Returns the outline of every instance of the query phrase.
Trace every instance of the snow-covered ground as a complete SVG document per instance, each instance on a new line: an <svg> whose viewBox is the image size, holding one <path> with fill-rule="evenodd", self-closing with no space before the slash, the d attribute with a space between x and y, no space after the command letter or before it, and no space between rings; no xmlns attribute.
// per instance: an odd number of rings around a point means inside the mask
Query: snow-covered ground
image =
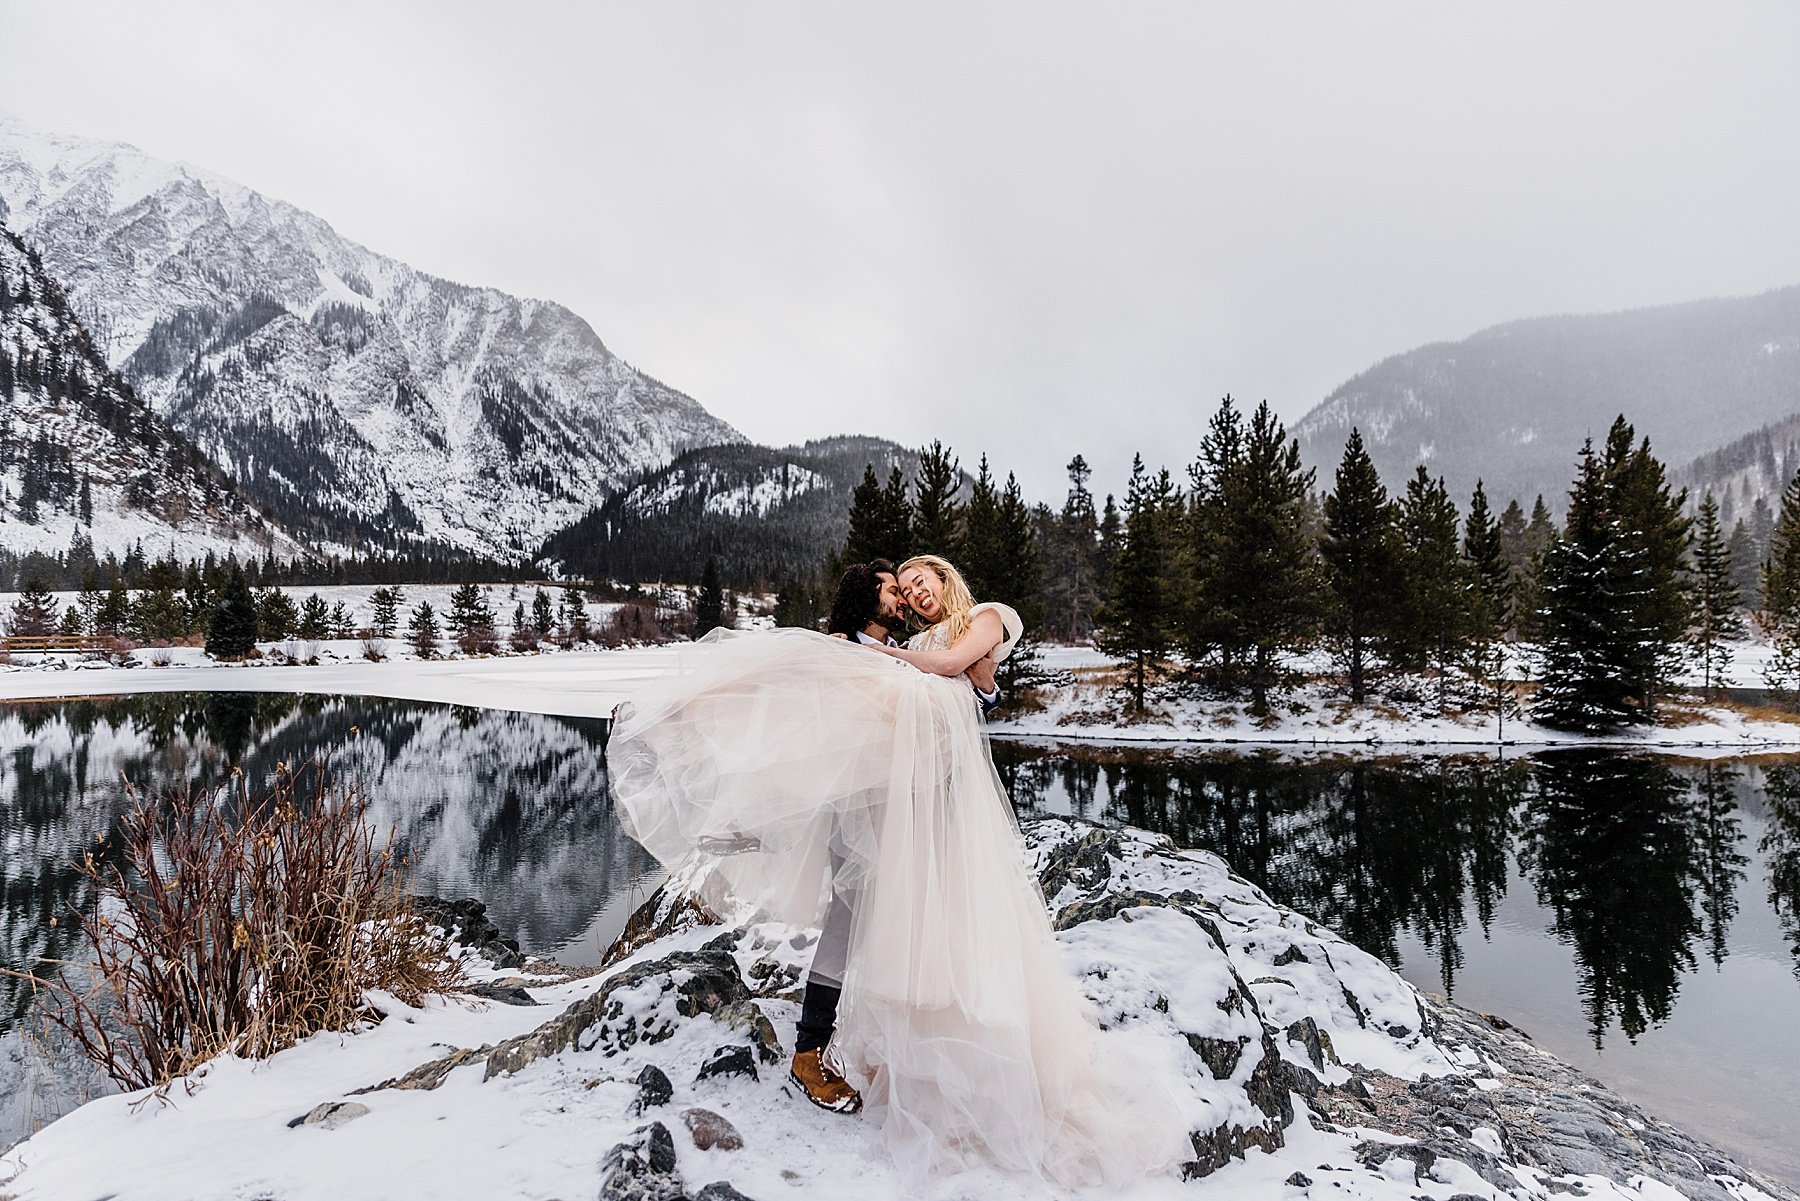
<svg viewBox="0 0 1800 1201"><path fill-rule="evenodd" d="M350 1035L321 1034L260 1064L220 1057L158 1099L145 1092L96 1099L0 1156L0 1190L17 1201L119 1196L150 1201L405 1198L815 1197L859 1201L928 1197L1021 1201L1052 1195L1040 1183L986 1168L912 1184L888 1157L872 1121L814 1110L784 1085L797 1007L795 986L815 934L765 922L723 931L688 919L592 978L513 977L532 1005L443 997L414 1008L376 994L385 1019ZM1053 818L1027 823L1027 846L1058 924L1061 956L1103 1025L1104 1053L1152 1056L1193 1139L1194 1159L1181 1168L1088 1196L1117 1200L1329 1197L1372 1201L1555 1196L1662 1201L1693 1180L1732 1201L1794 1197L1719 1157L1666 1152L1658 1129L1636 1147L1586 1134L1572 1156L1534 1136L1566 1104L1643 1129L1627 1103L1594 1086L1546 1096L1544 1076L1516 1074L1494 1040L1536 1057L1522 1041L1454 1022L1377 959L1270 899L1206 852L1178 851L1160 837ZM648 1141L652 1121L668 1132L663 1161L617 1177L617 1146ZM1434 1081L1459 1101L1431 1110L1425 1131L1403 1119ZM742 1048L746 1072L703 1076L701 1066L723 1047ZM647 1097L635 1083L649 1065L666 1075L673 1097ZM724 1122L741 1144L703 1147L692 1131Z"/></svg>
<svg viewBox="0 0 1800 1201"><path fill-rule="evenodd" d="M1426 702L1397 702L1374 698L1362 706L1351 706L1338 689L1311 683L1272 697L1268 716L1252 715L1247 700L1208 699L1154 688L1142 715L1129 714L1125 694L1116 684L1118 661L1086 646L1048 645L1039 650L1045 668L1067 673L1073 682L1039 690L1037 706L1025 711L1002 711L990 728L996 733L1110 741L1219 742L1294 744L1568 745L1597 743L1674 748L1759 748L1800 745L1800 712L1789 721L1770 714L1753 717L1723 705L1676 700L1664 706L1664 725L1599 738L1547 728L1513 714L1499 720L1493 711L1440 715ZM1724 678L1739 685L1759 688L1770 651L1764 643L1734 644ZM1294 670L1322 672L1330 666L1321 656L1293 660ZM1516 658L1507 669L1513 679L1525 674ZM1681 681L1694 688L1702 682L1691 670Z"/></svg>
<svg viewBox="0 0 1800 1201"><path fill-rule="evenodd" d="M130 669L67 656L16 655L13 665L0 664L0 700L155 691L234 690L369 695L574 716L604 716L668 665L672 652L664 646L607 650L588 644L573 650L419 661L401 638L384 641L387 662L369 662L355 639L263 644L266 654L280 649L287 658L318 659L318 665L217 664L197 648L139 649ZM1356 709L1318 685L1279 697L1266 719L1249 714L1247 703L1178 697L1154 700L1143 718L1130 718L1119 691L1092 678L1115 663L1091 648L1051 646L1041 650L1046 667L1071 671L1076 683L1041 690L1036 709L999 716L990 727L995 734L1126 741L1304 744L1559 745L1596 743L1669 748L1765 748L1800 745L1800 722L1749 716L1726 707L1681 703L1669 708L1680 722L1599 739L1549 729L1512 717L1498 724L1491 715L1435 716L1428 705L1397 706L1377 702ZM331 602L360 603L347 588L319 590ZM422 586L408 589L409 603L449 594ZM494 585L490 604L513 603L505 585ZM1750 661L1764 648L1740 647L1740 660ZM592 605L596 621L606 607Z"/></svg>

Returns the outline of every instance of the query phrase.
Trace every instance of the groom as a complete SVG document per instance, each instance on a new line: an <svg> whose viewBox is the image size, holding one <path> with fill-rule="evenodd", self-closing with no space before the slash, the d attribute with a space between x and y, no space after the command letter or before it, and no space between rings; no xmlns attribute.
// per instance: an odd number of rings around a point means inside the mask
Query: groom
<svg viewBox="0 0 1800 1201"><path fill-rule="evenodd" d="M795 1054L789 1074L813 1104L835 1112L856 1114L862 1107L861 1097L826 1052L833 1033L842 987L813 972L809 972L797 1028ZM899 645L896 635L904 630L908 612L901 595L893 563L879 559L849 567L841 578L827 618L827 634L866 644ZM814 954L813 963L844 963L851 925L853 898L837 888L834 881L834 891ZM984 712L997 705L1001 695L997 685L985 691L974 680L970 681ZM834 850L832 864L834 876L841 867L842 857Z"/></svg>
<svg viewBox="0 0 1800 1201"><path fill-rule="evenodd" d="M812 1103L833 1112L854 1113L862 1108L862 1098L826 1053L834 1029L841 988L815 972L809 972L802 1003L790 1076ZM827 634L862 643L896 645L894 635L905 627L905 613L893 564L883 559L851 566L841 577L827 620ZM852 921L852 898L837 886L835 877L842 864L842 856L833 850L834 891L813 956L815 967L821 962L841 964L844 960Z"/></svg>

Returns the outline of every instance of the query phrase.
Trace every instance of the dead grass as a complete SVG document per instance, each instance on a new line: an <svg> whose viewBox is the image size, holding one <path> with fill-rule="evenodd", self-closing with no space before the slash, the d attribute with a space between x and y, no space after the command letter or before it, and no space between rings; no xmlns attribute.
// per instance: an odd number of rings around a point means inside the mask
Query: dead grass
<svg viewBox="0 0 1800 1201"><path fill-rule="evenodd" d="M45 1017L125 1090L166 1084L222 1052L264 1058L320 1030L347 1030L374 1016L363 1001L366 990L383 989L409 1004L462 984L462 970L437 937L412 912L390 833L380 842L367 822L368 796L333 782L323 757L293 773L283 767L267 790L254 797L241 774L214 792L176 792L154 799L131 789L117 854L86 854L81 866L99 899L92 911L77 915L91 963L62 965L62 977L33 984L46 992Z"/></svg>

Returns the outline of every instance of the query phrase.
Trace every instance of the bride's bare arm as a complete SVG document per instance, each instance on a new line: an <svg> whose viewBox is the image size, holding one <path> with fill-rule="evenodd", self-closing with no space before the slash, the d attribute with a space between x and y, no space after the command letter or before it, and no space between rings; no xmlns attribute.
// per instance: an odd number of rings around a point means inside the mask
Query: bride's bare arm
<svg viewBox="0 0 1800 1201"><path fill-rule="evenodd" d="M991 653L1004 637L1004 628L999 614L990 609L977 613L968 630L953 644L944 650L916 651L894 647L875 647L885 653L903 660L928 673L950 677L962 675L973 665Z"/></svg>

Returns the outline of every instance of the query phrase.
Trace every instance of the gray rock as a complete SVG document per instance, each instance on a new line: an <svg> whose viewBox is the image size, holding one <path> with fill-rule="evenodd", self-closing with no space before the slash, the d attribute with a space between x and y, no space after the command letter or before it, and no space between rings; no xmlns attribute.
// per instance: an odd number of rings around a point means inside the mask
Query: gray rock
<svg viewBox="0 0 1800 1201"><path fill-rule="evenodd" d="M485 1079L516 1072L541 1059L571 1049L615 1054L641 1042L654 1044L672 1035L680 1022L705 1014L751 1035L763 1057L770 1062L779 1057L779 1043L773 1028L755 1005L732 956L718 951L679 952L617 972L595 993L571 1004L563 1013L529 1033L498 1045L489 1056ZM641 998L645 985L658 986L658 995L645 1013ZM628 990L638 995L630 1013L619 994Z"/></svg>
<svg viewBox="0 0 1800 1201"><path fill-rule="evenodd" d="M696 1148L703 1150L719 1149L726 1151L741 1150L745 1143L740 1133L730 1121L714 1111L697 1107L684 1110L680 1116Z"/></svg>
<svg viewBox="0 0 1800 1201"><path fill-rule="evenodd" d="M672 1135L662 1123L654 1122L639 1128L626 1140L614 1146L607 1154L602 1163L602 1183L598 1196L600 1201L685 1201L685 1193L676 1169L676 1155Z"/></svg>
<svg viewBox="0 0 1800 1201"><path fill-rule="evenodd" d="M475 898L464 898L454 901L427 895L412 897L413 911L428 923L444 929L455 942L468 947L497 967L512 969L523 967L525 960L516 941L503 937L498 927L486 916L486 904Z"/></svg>
<svg viewBox="0 0 1800 1201"><path fill-rule="evenodd" d="M519 1006L535 1006L540 1004L523 986L510 984L503 982L486 981L470 985L464 991L475 996L505 1004Z"/></svg>
<svg viewBox="0 0 1800 1201"><path fill-rule="evenodd" d="M1283 1182L1290 1187L1307 1188L1312 1184L1311 1178L1301 1172L1295 1171Z"/></svg>
<svg viewBox="0 0 1800 1201"><path fill-rule="evenodd" d="M626 958L640 948L668 935L697 926L720 924L719 918L696 897L686 892L670 889L665 882L629 918L622 932L602 958L601 965L605 968ZM720 948L709 943L705 949L730 951L735 946L736 932L727 932L733 945Z"/></svg>
<svg viewBox="0 0 1800 1201"><path fill-rule="evenodd" d="M1305 1052L1315 1072L1323 1072L1326 1060L1324 1043L1321 1039L1321 1033L1314 1019L1309 1016L1298 1020L1286 1027L1285 1034L1288 1041L1299 1044Z"/></svg>
<svg viewBox="0 0 1800 1201"><path fill-rule="evenodd" d="M633 1113L641 1114L649 1108L658 1107L668 1103L672 1097L672 1085L666 1074L653 1064L646 1064L635 1079L639 1091L632 1105Z"/></svg>
<svg viewBox="0 0 1800 1201"><path fill-rule="evenodd" d="M1272 965L1277 967L1286 966L1296 962L1311 963L1310 959L1295 945L1290 944L1285 950L1276 955L1272 961Z"/></svg>
<svg viewBox="0 0 1800 1201"><path fill-rule="evenodd" d="M727 1076L747 1076L753 1080L758 1078L755 1056L750 1046L739 1044L717 1048L702 1065L697 1076L696 1081Z"/></svg>
<svg viewBox="0 0 1800 1201"><path fill-rule="evenodd" d="M728 1183L720 1181L707 1185L696 1194L693 1201L753 1201Z"/></svg>
<svg viewBox="0 0 1800 1201"><path fill-rule="evenodd" d="M336 1101L322 1103L305 1114L288 1122L289 1128L296 1128L303 1125L314 1126L327 1130L336 1128L371 1112L368 1106L355 1102Z"/></svg>
<svg viewBox="0 0 1800 1201"><path fill-rule="evenodd" d="M379 1083L354 1090L350 1095L358 1095L386 1089L415 1090L433 1090L441 1085L452 1071L468 1064L484 1062L493 1049L491 1043L475 1049L457 1049L444 1056L413 1069L403 1075Z"/></svg>

